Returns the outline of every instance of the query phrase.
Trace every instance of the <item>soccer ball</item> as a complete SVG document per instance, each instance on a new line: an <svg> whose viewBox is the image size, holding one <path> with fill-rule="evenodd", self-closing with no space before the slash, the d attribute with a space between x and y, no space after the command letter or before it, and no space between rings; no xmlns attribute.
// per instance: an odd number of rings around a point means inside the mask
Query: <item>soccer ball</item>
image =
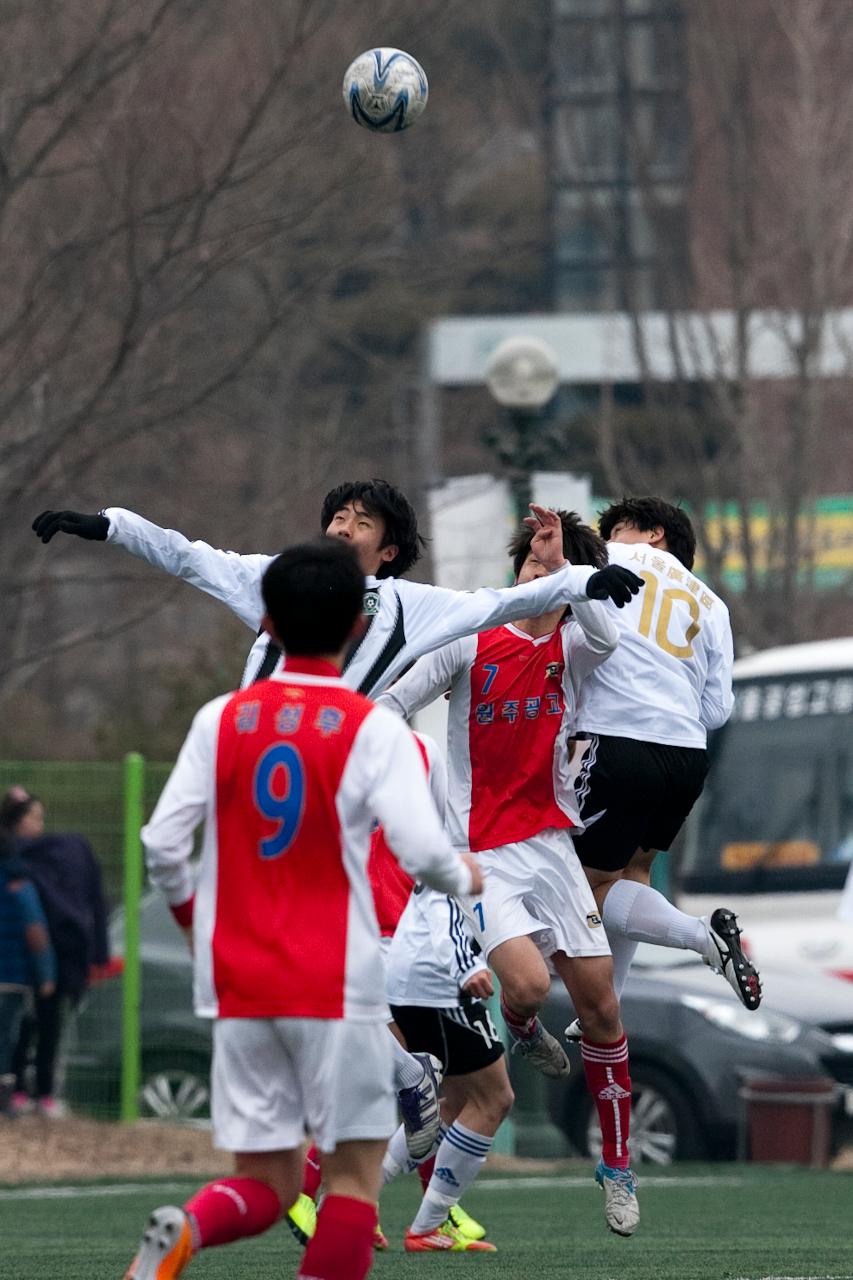
<svg viewBox="0 0 853 1280"><path fill-rule="evenodd" d="M412 125L424 111L428 98L428 83L424 71L415 59L403 51L391 48L377 48L365 52L353 61L345 75L343 83L343 99L358 125L373 131L386 132L402 131Z"/></svg>

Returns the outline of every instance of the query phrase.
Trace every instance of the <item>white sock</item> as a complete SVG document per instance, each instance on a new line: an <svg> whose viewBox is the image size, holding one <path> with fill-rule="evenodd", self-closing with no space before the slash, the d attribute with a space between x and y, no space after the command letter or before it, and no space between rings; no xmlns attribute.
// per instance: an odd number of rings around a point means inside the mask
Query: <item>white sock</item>
<svg viewBox="0 0 853 1280"><path fill-rule="evenodd" d="M673 948L692 949L704 957L707 947L707 933L705 924L698 918L686 914L675 907L657 890L634 881L618 880L610 888L604 901L603 920L608 935L621 936L636 942L643 941Z"/></svg>
<svg viewBox="0 0 853 1280"><path fill-rule="evenodd" d="M420 1234L433 1230L445 1221L451 1208L455 1206L479 1173L493 1143L493 1137L477 1133L455 1121L447 1131L436 1154L434 1171L411 1230Z"/></svg>
<svg viewBox="0 0 853 1280"><path fill-rule="evenodd" d="M382 1186L386 1185L401 1174L407 1174L412 1172L422 1163L429 1159L437 1150L446 1132L445 1125L440 1125L438 1137L427 1155L418 1160L413 1160L408 1153L404 1126L401 1124L389 1140L383 1160L382 1167Z"/></svg>
<svg viewBox="0 0 853 1280"><path fill-rule="evenodd" d="M639 944L631 939L617 934L610 934L605 928L613 959L613 985L616 996L620 1000L637 948Z"/></svg>
<svg viewBox="0 0 853 1280"><path fill-rule="evenodd" d="M394 1086L397 1091L419 1085L424 1077L424 1065L403 1047L393 1034L388 1032L392 1035L394 1059Z"/></svg>

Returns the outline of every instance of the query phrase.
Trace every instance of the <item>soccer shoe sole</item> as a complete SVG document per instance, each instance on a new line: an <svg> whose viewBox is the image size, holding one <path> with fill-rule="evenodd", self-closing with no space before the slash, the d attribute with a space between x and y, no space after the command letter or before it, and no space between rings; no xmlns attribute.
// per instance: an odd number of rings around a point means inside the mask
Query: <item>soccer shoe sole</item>
<svg viewBox="0 0 853 1280"><path fill-rule="evenodd" d="M182 1274L192 1258L192 1240L188 1219L183 1210L174 1206L164 1206L152 1212L137 1253L125 1275L124 1280L173 1280Z"/></svg>
<svg viewBox="0 0 853 1280"><path fill-rule="evenodd" d="M458 1232L469 1239L475 1241L484 1239L486 1235L486 1228L470 1216L460 1204L451 1208L448 1213L448 1219Z"/></svg>
<svg viewBox="0 0 853 1280"><path fill-rule="evenodd" d="M740 941L741 932L734 913L724 908L718 908L711 914L710 927L713 935L722 942L723 948L717 943L720 954L720 962L723 974L747 1009L756 1010L761 1003L762 991L759 974L743 950Z"/></svg>
<svg viewBox="0 0 853 1280"><path fill-rule="evenodd" d="M421 1160L429 1155L437 1141L440 1125L439 1095L442 1078L442 1063L429 1053L417 1053L412 1055L422 1063L425 1073L424 1079L420 1085L397 1091L403 1119L407 1151L412 1160ZM421 1092L425 1088L430 1097L422 1097ZM427 1119L423 1118L423 1108L427 1109ZM414 1124L416 1110L419 1123Z"/></svg>
<svg viewBox="0 0 853 1280"><path fill-rule="evenodd" d="M454 1228L452 1233L441 1229L423 1234L415 1234L408 1231L404 1238L404 1251L411 1252L497 1252L496 1246L485 1240L473 1240L462 1235Z"/></svg>

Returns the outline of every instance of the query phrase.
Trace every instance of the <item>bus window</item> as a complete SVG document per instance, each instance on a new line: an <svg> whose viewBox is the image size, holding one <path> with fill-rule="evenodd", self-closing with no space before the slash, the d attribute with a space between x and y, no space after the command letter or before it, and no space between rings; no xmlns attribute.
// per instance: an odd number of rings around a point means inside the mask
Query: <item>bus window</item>
<svg viewBox="0 0 853 1280"><path fill-rule="evenodd" d="M679 873L680 887L688 893L757 892L842 888L853 854L853 673L843 671L737 682L733 718L709 743L712 763L705 791L689 826Z"/></svg>

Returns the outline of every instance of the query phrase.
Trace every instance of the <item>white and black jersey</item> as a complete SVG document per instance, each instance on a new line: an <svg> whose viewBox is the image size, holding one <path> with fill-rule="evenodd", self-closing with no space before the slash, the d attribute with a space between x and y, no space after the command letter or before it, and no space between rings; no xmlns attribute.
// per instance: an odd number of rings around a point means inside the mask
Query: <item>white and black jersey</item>
<svg viewBox="0 0 853 1280"><path fill-rule="evenodd" d="M487 968L479 952L474 949L473 940L460 907L454 898L434 891L420 883L415 886L399 922L386 957L386 995L391 1005L431 1007L448 1009L460 1005L462 985L475 974Z"/></svg>
<svg viewBox="0 0 853 1280"><path fill-rule="evenodd" d="M623 566L642 577L646 586L622 609L605 606L616 627L619 641L611 658L591 672L581 685L575 723L577 735L599 734L673 746L704 749L708 730L718 728L729 718L733 705L732 679L733 645L728 611L722 600L670 553L644 543L624 544L610 542L607 547L610 563Z"/></svg>
<svg viewBox="0 0 853 1280"><path fill-rule="evenodd" d="M519 586L463 592L394 578L367 578L364 609L369 628L349 656L342 674L346 685L373 697L383 691L418 657L457 639L507 622L559 609L567 604L587 600L585 589L594 567L565 565L553 574ZM102 512L109 520L108 542L120 546L157 568L182 579L227 605L247 626L258 632L264 612L261 591L262 575L275 556L260 554L245 555L217 549L201 541L191 542L178 531L164 529L128 510L110 507ZM241 688L273 673L282 654L264 633L259 635L252 647L244 671Z"/></svg>

